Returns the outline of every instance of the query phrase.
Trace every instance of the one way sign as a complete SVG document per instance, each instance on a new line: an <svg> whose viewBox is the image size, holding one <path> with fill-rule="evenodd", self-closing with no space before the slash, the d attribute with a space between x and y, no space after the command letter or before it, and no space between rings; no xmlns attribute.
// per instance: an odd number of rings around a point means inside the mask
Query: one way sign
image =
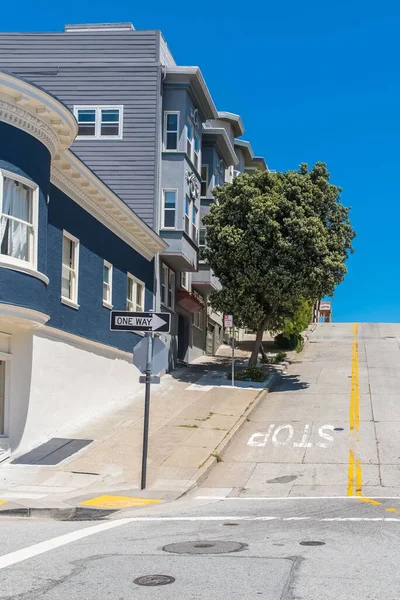
<svg viewBox="0 0 400 600"><path fill-rule="evenodd" d="M170 313L164 313L140 312L120 311L111 311L110 322L110 329L116 331L134 331L147 332L151 331L166 332L170 332Z"/></svg>

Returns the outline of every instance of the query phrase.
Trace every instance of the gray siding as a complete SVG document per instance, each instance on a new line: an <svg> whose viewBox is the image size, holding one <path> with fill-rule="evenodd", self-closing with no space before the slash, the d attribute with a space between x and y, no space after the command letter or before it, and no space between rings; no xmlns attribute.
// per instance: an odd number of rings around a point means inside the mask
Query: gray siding
<svg viewBox="0 0 400 600"><path fill-rule="evenodd" d="M128 32L104 32L29 34L0 33L0 69L10 71L42 87L59 98L72 110L74 105L85 104L101 105L111 104L124 105L123 140L78 140L72 146L72 150L144 220L153 228L156 195L158 139L157 128L159 105L160 68L158 63L160 36L158 31L132 31Z"/></svg>

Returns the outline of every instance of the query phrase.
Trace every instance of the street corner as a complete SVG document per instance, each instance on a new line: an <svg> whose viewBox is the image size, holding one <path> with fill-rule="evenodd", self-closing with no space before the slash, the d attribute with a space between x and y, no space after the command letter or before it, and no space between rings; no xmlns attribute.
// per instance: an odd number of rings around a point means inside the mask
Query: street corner
<svg viewBox="0 0 400 600"><path fill-rule="evenodd" d="M100 509L120 510L126 508L140 507L142 508L163 503L164 499L130 496L119 494L100 494L102 495L95 496L81 502L79 502L78 506Z"/></svg>

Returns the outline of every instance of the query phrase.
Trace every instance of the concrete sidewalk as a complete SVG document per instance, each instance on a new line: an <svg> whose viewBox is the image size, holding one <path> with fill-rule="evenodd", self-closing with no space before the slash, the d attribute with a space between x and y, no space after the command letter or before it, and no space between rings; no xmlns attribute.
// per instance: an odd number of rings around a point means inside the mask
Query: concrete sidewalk
<svg viewBox="0 0 400 600"><path fill-rule="evenodd" d="M0 465L0 514L20 507L64 509L88 501L86 505L107 509L143 505L155 500L168 500L176 498L196 485L208 472L234 435L271 385L274 371L263 389L243 389L229 386L229 382L223 378L223 372L227 370L227 357L202 358L197 364L177 370L161 378L161 384L152 386L147 488L145 492L140 492L144 392L134 397L126 404L105 415L100 415L84 426L63 433L63 437L94 440L91 444L56 466L16 465L5 462ZM101 494L117 496L116 500L96 498Z"/></svg>

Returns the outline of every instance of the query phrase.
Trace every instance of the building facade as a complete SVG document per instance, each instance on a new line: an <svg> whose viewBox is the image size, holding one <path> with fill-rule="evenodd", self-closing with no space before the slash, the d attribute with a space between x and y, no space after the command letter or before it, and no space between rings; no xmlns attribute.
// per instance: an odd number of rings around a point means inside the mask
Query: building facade
<svg viewBox="0 0 400 600"><path fill-rule="evenodd" d="M0 34L0 67L39 85L60 99L75 115L79 129L72 146L73 152L166 242L166 247L155 260L155 309L171 312L171 333L161 337L170 349L170 369L179 361L188 362L205 353L214 353L222 339L222 316L212 311L208 302L209 293L219 287L219 282L199 256L199 250L205 239L201 219L214 201L212 188L229 182L239 173L256 168L266 168L262 159L255 158L250 145L237 139L244 131L240 117L231 113L218 112L199 68L176 65L160 31L136 31L130 23L95 25L68 25L63 32L49 33Z"/></svg>
<svg viewBox="0 0 400 600"><path fill-rule="evenodd" d="M154 305L155 257L167 244L69 149L78 133L78 124L70 110L50 94L16 76L0 71L0 446L3 450L22 451L76 423L129 398L135 388L139 389L138 370L132 365L133 347L142 337L131 333L110 332L110 309L133 310L152 309Z"/></svg>

